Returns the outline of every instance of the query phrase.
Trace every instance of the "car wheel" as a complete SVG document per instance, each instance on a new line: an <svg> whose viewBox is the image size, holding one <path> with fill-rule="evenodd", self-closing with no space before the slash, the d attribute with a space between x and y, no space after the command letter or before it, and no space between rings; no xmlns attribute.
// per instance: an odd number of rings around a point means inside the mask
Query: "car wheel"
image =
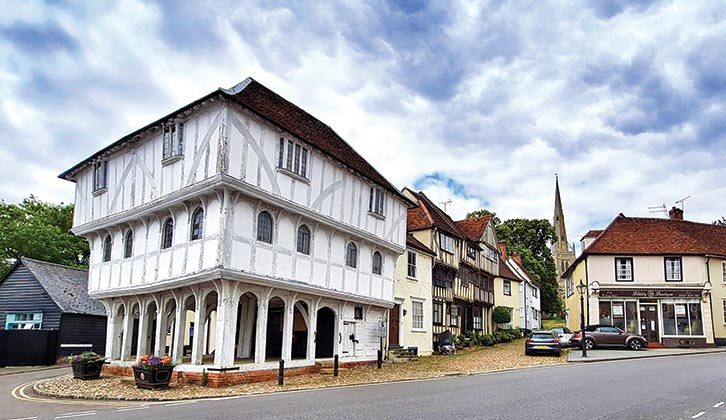
<svg viewBox="0 0 726 420"><path fill-rule="evenodd" d="M642 346L642 342L641 341L637 339L633 339L628 343L628 347L632 350L637 351L641 350Z"/></svg>
<svg viewBox="0 0 726 420"><path fill-rule="evenodd" d="M594 348L595 344L593 340L589 338L586 338L584 341L584 345L587 350L590 350Z"/></svg>

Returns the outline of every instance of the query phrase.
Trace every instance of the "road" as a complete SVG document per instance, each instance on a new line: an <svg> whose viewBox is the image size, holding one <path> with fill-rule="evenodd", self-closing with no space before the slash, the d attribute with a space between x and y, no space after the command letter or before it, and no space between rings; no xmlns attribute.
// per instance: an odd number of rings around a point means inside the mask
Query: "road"
<svg viewBox="0 0 726 420"><path fill-rule="evenodd" d="M124 419L138 417L189 419L269 418L280 419L373 419L429 418L546 419L703 419L726 418L726 353L708 354L585 364L574 364L441 379L282 393L268 395L156 404L128 403L100 403L66 405L43 402L14 400L9 394L8 377L0 377L0 407L0 418L46 418ZM14 374L14 385L31 380Z"/></svg>

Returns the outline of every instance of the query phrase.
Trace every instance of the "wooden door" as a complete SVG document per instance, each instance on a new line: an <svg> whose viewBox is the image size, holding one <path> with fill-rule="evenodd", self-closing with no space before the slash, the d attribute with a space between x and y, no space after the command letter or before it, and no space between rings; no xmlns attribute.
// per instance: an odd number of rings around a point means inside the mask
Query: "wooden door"
<svg viewBox="0 0 726 420"><path fill-rule="evenodd" d="M658 305L645 305L641 304L640 309L640 314L641 334L645 337L648 342L659 342L658 323Z"/></svg>
<svg viewBox="0 0 726 420"><path fill-rule="evenodd" d="M393 308L390 309L389 318L389 331L388 338L390 347L396 347L400 346L399 338L400 322L400 305L396 304Z"/></svg>

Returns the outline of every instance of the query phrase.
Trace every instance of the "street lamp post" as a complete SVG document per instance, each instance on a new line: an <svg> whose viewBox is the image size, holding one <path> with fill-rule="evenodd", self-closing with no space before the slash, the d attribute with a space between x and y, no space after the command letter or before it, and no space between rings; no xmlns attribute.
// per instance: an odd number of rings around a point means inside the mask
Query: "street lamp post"
<svg viewBox="0 0 726 420"><path fill-rule="evenodd" d="M587 357L587 351L585 343L585 324L584 303L584 299L587 289L587 285L585 285L581 279L577 287L580 299L581 313L580 322L582 335L580 343L582 353L582 357Z"/></svg>

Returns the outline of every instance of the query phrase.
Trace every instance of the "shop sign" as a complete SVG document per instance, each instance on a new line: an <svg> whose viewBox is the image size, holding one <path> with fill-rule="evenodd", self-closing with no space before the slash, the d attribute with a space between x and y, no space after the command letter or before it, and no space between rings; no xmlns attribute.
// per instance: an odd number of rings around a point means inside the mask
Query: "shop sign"
<svg viewBox="0 0 726 420"><path fill-rule="evenodd" d="M646 298L701 298L703 291L699 289L688 289L680 290L664 289L634 290L605 290L601 289L599 292L599 297L623 297Z"/></svg>

